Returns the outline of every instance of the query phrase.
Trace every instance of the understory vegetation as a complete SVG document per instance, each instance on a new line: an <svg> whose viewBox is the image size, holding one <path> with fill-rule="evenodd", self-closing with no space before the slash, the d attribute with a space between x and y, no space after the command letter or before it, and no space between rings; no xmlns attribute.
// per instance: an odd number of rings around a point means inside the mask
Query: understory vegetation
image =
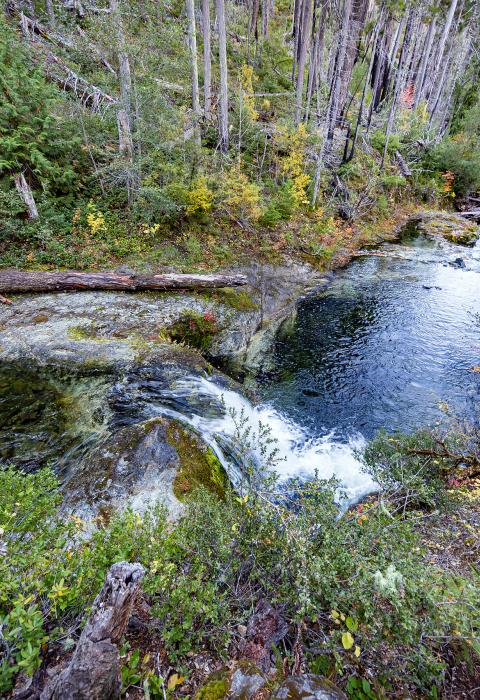
<svg viewBox="0 0 480 700"><path fill-rule="evenodd" d="M117 561L140 561L148 571L142 587L149 620L149 640L124 639L123 691L141 692L131 697L193 697L205 680L200 667L219 668L239 654L242 630L261 601L268 600L288 626L283 640L273 649L277 664L270 681L275 685L300 657L302 668L327 676L342 686L351 698L454 697L453 692L472 689L480 655L478 502L480 498L478 430L457 427L447 432L424 431L414 436L380 435L367 448L363 468L377 480L380 490L359 505L339 512L339 484L317 478L280 487L274 474L275 450L267 433L260 437L269 469L254 470L246 459L244 479L235 492L226 488L221 496L200 487L188 496L185 514L172 525L161 506L153 504L142 516L128 509L96 524L92 532L77 516L68 516L60 510L61 496L58 482L49 469L27 474L5 467L0 472L0 631L0 691L6 694L19 674L33 675L52 658L64 655L74 646L84 620L111 564ZM240 420L238 433L249 448L257 439Z"/></svg>
<svg viewBox="0 0 480 700"><path fill-rule="evenodd" d="M100 9L61 0L54 2L10 2L0 18L0 265L33 268L103 268L124 262L140 268L172 265L185 270L219 267L253 255L270 259L290 253L326 266L340 250L356 245L355 223L388 219L398 204L461 205L480 190L480 105L478 99L478 4L473 0L454 2L314 2L310 1L255 3L221 1L214 13L209 3L183 2L110 2ZM227 23L224 37L215 18L222 7ZM226 44L225 68L222 63L223 38Z"/></svg>

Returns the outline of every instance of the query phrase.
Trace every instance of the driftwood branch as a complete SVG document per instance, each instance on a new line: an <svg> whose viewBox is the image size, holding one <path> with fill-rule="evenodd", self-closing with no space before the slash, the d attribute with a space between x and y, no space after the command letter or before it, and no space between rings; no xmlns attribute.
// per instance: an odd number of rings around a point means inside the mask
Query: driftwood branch
<svg viewBox="0 0 480 700"><path fill-rule="evenodd" d="M70 271L62 272L26 272L15 270L0 271L0 293L46 292L76 290L110 290L129 291L133 292L147 290L173 290L177 289L188 290L242 286L248 284L245 275L235 274L186 274L128 275L119 274L112 272L103 272L95 273Z"/></svg>
<svg viewBox="0 0 480 700"><path fill-rule="evenodd" d="M40 695L40 700L113 700L120 697L121 683L119 654L117 645L126 628L145 571L140 564L121 562L113 565L108 572L104 586L94 602L91 614L83 631L68 666L60 673L54 677Z"/></svg>

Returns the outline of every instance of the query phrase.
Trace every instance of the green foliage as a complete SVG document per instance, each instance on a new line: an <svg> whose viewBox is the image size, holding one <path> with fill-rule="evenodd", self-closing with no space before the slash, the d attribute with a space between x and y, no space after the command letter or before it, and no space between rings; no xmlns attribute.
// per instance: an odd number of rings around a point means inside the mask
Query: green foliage
<svg viewBox="0 0 480 700"><path fill-rule="evenodd" d="M171 339L178 342L184 342L192 346L201 350L208 350L215 335L221 330L215 317L212 311L208 311L202 314L193 310L186 310L181 314L180 318L170 325L167 330Z"/></svg>
<svg viewBox="0 0 480 700"><path fill-rule="evenodd" d="M450 173L454 174L453 189L457 195L462 196L475 193L480 190L480 138L474 138L470 135L462 133L446 138L428 154L428 163L430 167L434 167L440 173Z"/></svg>
<svg viewBox="0 0 480 700"><path fill-rule="evenodd" d="M374 440L369 443L362 458L365 465L365 469L380 486L385 494L394 494L399 502L407 498L407 504L434 507L445 497L445 482L441 475L447 468L447 464L433 454L435 446L435 439L429 431L422 431L412 435L398 434L392 436L384 432L380 433Z"/></svg>
<svg viewBox="0 0 480 700"><path fill-rule="evenodd" d="M73 165L78 162L78 154L74 154L74 149L78 147L79 139L69 128L70 121L64 116L61 122L56 112L58 97L55 89L46 82L39 69L32 66L31 61L12 30L0 18L0 64L2 68L0 79L0 88L3 98L0 104L0 175L7 176L24 171L27 179L34 185L40 184L45 188L61 193L72 187L76 177Z"/></svg>

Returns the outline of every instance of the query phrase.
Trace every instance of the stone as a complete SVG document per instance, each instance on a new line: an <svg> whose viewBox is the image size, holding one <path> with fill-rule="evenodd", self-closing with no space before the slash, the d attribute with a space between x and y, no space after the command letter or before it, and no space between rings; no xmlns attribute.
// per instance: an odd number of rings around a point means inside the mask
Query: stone
<svg viewBox="0 0 480 700"><path fill-rule="evenodd" d="M346 694L326 678L312 674L304 674L302 675L289 677L280 687L272 697L277 700L347 700Z"/></svg>
<svg viewBox="0 0 480 700"><path fill-rule="evenodd" d="M231 676L229 698L236 700L250 700L260 689L264 687L266 683L266 679L256 667L247 665L237 669Z"/></svg>

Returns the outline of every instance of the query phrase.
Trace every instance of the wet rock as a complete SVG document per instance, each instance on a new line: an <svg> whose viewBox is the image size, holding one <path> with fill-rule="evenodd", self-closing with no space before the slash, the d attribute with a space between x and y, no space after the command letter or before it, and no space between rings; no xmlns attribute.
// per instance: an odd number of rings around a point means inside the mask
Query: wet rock
<svg viewBox="0 0 480 700"><path fill-rule="evenodd" d="M449 262L449 265L453 267L461 269L465 269L466 265L463 259L459 257L454 260Z"/></svg>
<svg viewBox="0 0 480 700"><path fill-rule="evenodd" d="M347 700L347 696L340 689L327 679L317 675L308 674L297 676L292 676L286 680L273 696L275 700Z"/></svg>

